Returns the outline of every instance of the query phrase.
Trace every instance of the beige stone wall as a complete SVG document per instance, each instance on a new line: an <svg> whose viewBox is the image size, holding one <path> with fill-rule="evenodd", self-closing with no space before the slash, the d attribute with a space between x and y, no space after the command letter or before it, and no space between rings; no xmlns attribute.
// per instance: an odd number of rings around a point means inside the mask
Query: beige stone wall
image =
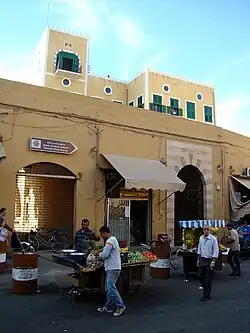
<svg viewBox="0 0 250 333"><path fill-rule="evenodd" d="M98 153L106 153L152 159L158 159L165 158L168 164L177 171L184 165L191 162L198 165L206 181L206 207L207 216L215 219L228 218L229 214L228 199L228 177L232 168L241 174L243 167L250 167L250 139L230 132L217 127L160 114L150 111L118 105L108 101L104 101L56 90L28 85L10 81L0 80L0 132L4 140L4 146L7 156L5 163L0 165L0 176L1 180L0 203L8 209L8 221L12 222L14 217L14 206L16 173L20 168L35 162L54 162L66 167L78 177L76 188L75 201L75 226L78 226L82 217L88 217L92 222L93 227L98 228L104 218L104 200L99 200L104 193L104 181L102 172L98 168ZM29 151L28 145L30 136L70 141L78 147L78 151L71 155L48 154ZM165 206L158 203L166 196L164 192L154 191L153 196L153 235L171 228L173 216L173 200L168 200Z"/></svg>
<svg viewBox="0 0 250 333"><path fill-rule="evenodd" d="M137 106L137 98L142 95L143 95L143 99L145 104L145 73L143 73L137 77L133 80L129 82L127 86L128 90L128 103L131 103L129 102L134 101L134 106Z"/></svg>

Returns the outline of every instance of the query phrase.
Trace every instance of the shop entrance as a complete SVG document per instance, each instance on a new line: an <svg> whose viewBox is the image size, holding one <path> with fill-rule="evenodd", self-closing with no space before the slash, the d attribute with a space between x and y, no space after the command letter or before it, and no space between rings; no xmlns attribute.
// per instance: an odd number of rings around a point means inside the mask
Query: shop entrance
<svg viewBox="0 0 250 333"><path fill-rule="evenodd" d="M14 228L20 233L28 233L31 229L40 228L50 229L51 228L63 229L70 241L73 237L74 209L74 198L76 179L75 175L70 171L64 167L53 163L42 162L29 165L23 168L17 173L16 180L15 211Z"/></svg>
<svg viewBox="0 0 250 333"><path fill-rule="evenodd" d="M204 184L203 177L199 169L192 165L187 165L182 168L177 175L182 181L186 183L185 191L175 193L175 245L180 245L182 242L182 231L179 224L179 221L194 220L204 220Z"/></svg>
<svg viewBox="0 0 250 333"><path fill-rule="evenodd" d="M147 243L147 238L148 216L148 201L144 200L131 200L131 207L130 216L131 220L130 235L130 239L131 245L138 245L141 243Z"/></svg>

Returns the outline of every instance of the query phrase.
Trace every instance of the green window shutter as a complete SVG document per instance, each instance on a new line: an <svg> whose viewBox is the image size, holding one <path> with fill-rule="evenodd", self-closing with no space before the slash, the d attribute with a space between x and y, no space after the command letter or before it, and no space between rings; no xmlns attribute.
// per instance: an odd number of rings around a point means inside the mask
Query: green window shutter
<svg viewBox="0 0 250 333"><path fill-rule="evenodd" d="M170 98L170 106L174 108L179 108L179 100L178 99Z"/></svg>
<svg viewBox="0 0 250 333"><path fill-rule="evenodd" d="M138 107L142 105L143 103L143 97L141 96L137 98L137 105Z"/></svg>
<svg viewBox="0 0 250 333"><path fill-rule="evenodd" d="M178 116L183 117L183 111L184 110L180 109L178 111Z"/></svg>
<svg viewBox="0 0 250 333"><path fill-rule="evenodd" d="M195 119L195 103L191 102L186 102L186 106L187 118L190 119Z"/></svg>
<svg viewBox="0 0 250 333"><path fill-rule="evenodd" d="M213 116L212 107L208 106L204 106L204 114L205 122L212 123L213 121Z"/></svg>
<svg viewBox="0 0 250 333"><path fill-rule="evenodd" d="M79 59L77 55L76 54L63 51L60 51L57 55L57 59L56 64L58 69L64 69L63 66L63 59L72 59L72 71L77 73L79 70Z"/></svg>
<svg viewBox="0 0 250 333"><path fill-rule="evenodd" d="M167 109L165 105L162 105L162 113L166 113L166 109Z"/></svg>
<svg viewBox="0 0 250 333"><path fill-rule="evenodd" d="M157 94L153 94L153 103L156 104L162 105L162 96L156 95Z"/></svg>

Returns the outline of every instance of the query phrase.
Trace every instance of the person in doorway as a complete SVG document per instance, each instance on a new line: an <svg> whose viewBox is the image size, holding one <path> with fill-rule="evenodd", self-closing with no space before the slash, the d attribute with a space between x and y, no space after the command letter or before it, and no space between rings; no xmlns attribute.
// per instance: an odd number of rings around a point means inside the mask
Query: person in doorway
<svg viewBox="0 0 250 333"><path fill-rule="evenodd" d="M240 256L240 252L239 235L237 231L233 228L233 223L229 223L225 226L228 228L229 232L229 236L226 241L226 243L230 249L228 255L228 263L232 271L233 272L228 275L233 276L241 276Z"/></svg>
<svg viewBox="0 0 250 333"><path fill-rule="evenodd" d="M77 252L82 253L83 253L89 250L89 248L92 248L93 246L93 241L99 241L100 239L100 237L95 234L89 227L89 220L85 218L81 222L81 229L80 229L76 232L75 239L75 248Z"/></svg>
<svg viewBox="0 0 250 333"><path fill-rule="evenodd" d="M200 280L203 290L203 296L201 297L201 301L206 301L210 300L213 275L214 270L216 261L219 255L219 249L218 242L215 236L213 236L210 232L209 226L204 226L203 231L203 236L201 236L199 241L197 254L198 254L197 266L199 267L200 271Z"/></svg>
<svg viewBox="0 0 250 333"><path fill-rule="evenodd" d="M105 245L104 249L100 252L96 252L96 256L98 256L104 260L104 264L106 273L105 287L106 291L106 302L104 307L98 308L98 312L111 312L116 318L122 315L126 308L122 299L116 287L116 283L120 275L121 269L121 260L119 243L115 237L111 235L109 228L105 226L103 226L99 229L101 237L105 240Z"/></svg>
<svg viewBox="0 0 250 333"><path fill-rule="evenodd" d="M247 259L248 257L248 247L250 239L250 227L247 223L246 220L244 220L240 229L240 235L242 235L243 239L243 247L244 255L244 259Z"/></svg>

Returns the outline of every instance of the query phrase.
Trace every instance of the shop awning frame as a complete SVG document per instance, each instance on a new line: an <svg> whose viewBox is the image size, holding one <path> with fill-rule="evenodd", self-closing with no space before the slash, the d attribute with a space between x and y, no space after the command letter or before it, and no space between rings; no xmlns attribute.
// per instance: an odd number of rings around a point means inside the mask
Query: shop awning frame
<svg viewBox="0 0 250 333"><path fill-rule="evenodd" d="M150 190L148 189L156 190L160 190L167 191L171 192L184 191L186 184L180 179L179 179L174 171L157 160L139 159L140 158L127 157L115 155L102 154L105 159L113 166L123 178L125 181L125 188L132 189L132 188Z"/></svg>
<svg viewBox="0 0 250 333"><path fill-rule="evenodd" d="M237 196L233 182L235 181L244 186L250 190L250 178L248 178L237 176L229 176L229 193L231 209L232 216L233 220L238 220L244 216L245 215L250 213L250 200L246 202L241 202Z"/></svg>
<svg viewBox="0 0 250 333"><path fill-rule="evenodd" d="M0 163L6 159L6 156L5 151L3 145L3 144L0 140Z"/></svg>

